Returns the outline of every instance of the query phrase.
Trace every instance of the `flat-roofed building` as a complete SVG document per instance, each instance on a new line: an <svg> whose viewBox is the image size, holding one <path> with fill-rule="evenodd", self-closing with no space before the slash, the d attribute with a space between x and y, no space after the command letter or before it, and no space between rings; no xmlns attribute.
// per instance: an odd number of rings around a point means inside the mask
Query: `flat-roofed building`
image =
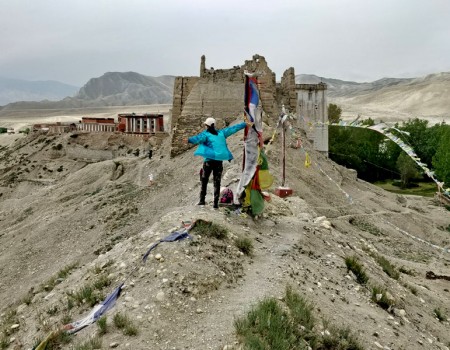
<svg viewBox="0 0 450 350"><path fill-rule="evenodd" d="M160 132L164 132L163 114L150 114L146 113L142 114L130 113L125 113L121 114L118 114L118 131L123 132L129 134L143 134L141 135L150 134L155 134Z"/></svg>
<svg viewBox="0 0 450 350"><path fill-rule="evenodd" d="M78 126L79 130L91 132L116 132L116 124L114 118L99 118L87 117L83 117Z"/></svg>

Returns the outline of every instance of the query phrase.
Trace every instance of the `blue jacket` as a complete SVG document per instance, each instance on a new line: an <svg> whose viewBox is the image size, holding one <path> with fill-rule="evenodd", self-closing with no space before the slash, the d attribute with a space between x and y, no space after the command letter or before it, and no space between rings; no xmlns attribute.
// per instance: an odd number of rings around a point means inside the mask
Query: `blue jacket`
<svg viewBox="0 0 450 350"><path fill-rule="evenodd" d="M205 160L218 160L216 161L232 160L233 156L229 150L226 143L226 138L232 135L245 127L247 123L243 122L223 129L217 130L218 134L214 135L206 130L197 135L193 136L188 139L188 142L194 144L199 144L199 146L193 155L201 156L205 158Z"/></svg>

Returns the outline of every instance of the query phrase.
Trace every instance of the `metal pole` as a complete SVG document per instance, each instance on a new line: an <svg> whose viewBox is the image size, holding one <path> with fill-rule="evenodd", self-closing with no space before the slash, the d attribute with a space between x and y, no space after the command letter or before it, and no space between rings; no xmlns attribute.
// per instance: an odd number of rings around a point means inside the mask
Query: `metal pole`
<svg viewBox="0 0 450 350"><path fill-rule="evenodd" d="M285 183L285 126L283 121L282 128L282 187L284 187Z"/></svg>

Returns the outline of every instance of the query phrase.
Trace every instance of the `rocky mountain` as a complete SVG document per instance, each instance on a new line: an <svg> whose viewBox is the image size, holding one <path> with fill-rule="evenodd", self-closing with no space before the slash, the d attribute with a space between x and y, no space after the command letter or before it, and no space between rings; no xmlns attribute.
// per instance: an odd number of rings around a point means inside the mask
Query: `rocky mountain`
<svg viewBox="0 0 450 350"><path fill-rule="evenodd" d="M9 79L0 77L0 106L19 101L40 101L44 100L53 101L57 101L69 96L73 96L78 91L79 87L77 87L55 81L30 81L15 79Z"/></svg>
<svg viewBox="0 0 450 350"><path fill-rule="evenodd" d="M4 110L19 109L56 109L111 106L146 105L171 103L174 80L173 76L150 77L133 72L109 72L100 77L90 79L78 92L74 97L67 97L59 101L27 102L19 102L11 103L3 107Z"/></svg>
<svg viewBox="0 0 450 350"><path fill-rule="evenodd" d="M114 348L123 349L204 349L241 350L243 338L236 333L236 320L241 320L261 301L270 298L278 305L286 305L285 291L288 286L310 304L310 314L295 322L294 327L305 336L297 348L326 349L425 349L448 350L450 346L449 320L450 310L449 242L450 212L431 198L392 194L358 179L354 171L341 167L315 150L302 133L303 149L286 147L286 183L295 193L284 199L273 194L282 179L279 135L266 148L270 169L275 178L263 215L255 218L229 207L212 208L212 183L208 187L206 207L197 205L200 184L198 174L203 161L190 150L174 158L169 158L170 138L153 146L153 158L146 157L150 145L142 138L102 133L50 135L33 133L17 136L16 142L0 148L0 324L1 349L30 349L49 338L51 348L72 349ZM83 329L74 337L55 332L64 325L85 318L95 306L124 282L122 293L104 319ZM242 132L226 139L235 159L224 164L222 185L235 190L242 170L243 147ZM203 230L190 229L191 238L173 242L161 242L163 238L193 222L204 223ZM346 338L351 333L361 346L349 346ZM305 167L305 151L309 154L313 166ZM142 257L154 244L158 244L143 262ZM270 316L267 322L254 321L262 327L270 324ZM263 130L269 136L273 130Z"/></svg>
<svg viewBox="0 0 450 350"><path fill-rule="evenodd" d="M90 79L80 90L74 98L86 101L100 101L107 105L128 105L133 104L137 105L154 104L164 104L172 102L172 97L174 80L173 76L150 77L133 72L127 72L123 73L117 72L109 72L98 78Z"/></svg>

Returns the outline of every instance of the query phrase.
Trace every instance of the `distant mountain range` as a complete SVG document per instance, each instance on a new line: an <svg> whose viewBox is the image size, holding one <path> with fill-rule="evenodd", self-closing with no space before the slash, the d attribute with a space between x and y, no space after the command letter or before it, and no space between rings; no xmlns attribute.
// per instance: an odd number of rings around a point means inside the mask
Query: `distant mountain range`
<svg viewBox="0 0 450 350"><path fill-rule="evenodd" d="M322 81L327 84L328 88L327 94L329 102L338 104L342 108L344 117L362 116L383 119L418 117L435 118L436 122L444 120L450 120L450 72L444 72L417 78L400 79L396 78L385 78L372 82L360 83L327 78L322 78L315 75L302 74L296 76L296 83L318 83ZM55 82L29 82L0 79L0 101L7 101L15 96L25 101L10 103L0 109L4 110L27 109L57 109L72 108L166 104L172 103L173 96L174 76L168 76L152 77L133 72L109 72L100 77L90 79L78 92L76 87ZM43 97L45 101L31 102L31 100L40 100Z"/></svg>
<svg viewBox="0 0 450 350"><path fill-rule="evenodd" d="M324 78L313 75L296 75L296 83L318 83L322 81L328 85L328 102L337 104L342 108L344 117L360 115L386 121L390 119L403 119L413 117L425 118L433 122L450 121L450 71L428 75L424 77L403 79L393 78L385 78L372 82L361 83Z"/></svg>
<svg viewBox="0 0 450 350"><path fill-rule="evenodd" d="M139 105L162 104L172 103L174 76L167 76L153 77L147 76L133 72L109 72L100 77L91 79L80 89L75 88L75 90L53 101L46 95L44 102L37 99L31 103L33 95L26 95L29 97L17 102L13 102L6 105L1 109L52 109L93 107ZM23 94L25 97L27 89L23 88Z"/></svg>
<svg viewBox="0 0 450 350"><path fill-rule="evenodd" d="M72 96L79 91L79 87L74 86L54 81L30 81L4 78L0 77L0 106L13 102L20 101L39 101L43 100L56 101L60 100L68 96Z"/></svg>
<svg viewBox="0 0 450 350"><path fill-rule="evenodd" d="M413 81L413 78L385 78L372 82L367 82L361 83L328 78L323 78L310 74L301 74L296 76L296 83L309 84L317 84L321 82L327 83L328 97L332 98L339 97L345 97L354 96L359 94L363 94L367 92L371 93L378 90L392 86L396 86Z"/></svg>

